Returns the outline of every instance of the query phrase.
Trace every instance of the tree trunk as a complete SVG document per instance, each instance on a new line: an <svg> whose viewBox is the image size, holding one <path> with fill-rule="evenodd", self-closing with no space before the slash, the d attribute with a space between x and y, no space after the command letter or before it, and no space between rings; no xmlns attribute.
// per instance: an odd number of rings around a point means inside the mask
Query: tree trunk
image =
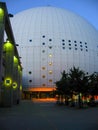
<svg viewBox="0 0 98 130"><path fill-rule="evenodd" d="M78 99L78 104L79 108L82 108L82 104L81 95L79 92Z"/></svg>

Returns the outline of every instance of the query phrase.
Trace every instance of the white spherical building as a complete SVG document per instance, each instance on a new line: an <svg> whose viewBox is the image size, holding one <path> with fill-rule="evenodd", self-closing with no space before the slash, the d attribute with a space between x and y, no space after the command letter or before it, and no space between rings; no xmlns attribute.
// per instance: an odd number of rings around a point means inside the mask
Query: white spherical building
<svg viewBox="0 0 98 130"><path fill-rule="evenodd" d="M12 20L12 26L16 42L16 43L20 45L17 47L21 58L23 69L23 87L54 87L55 85L55 81L59 80L61 77L61 72L66 69L66 72L69 72L69 69L73 67L73 66L78 67L83 70L87 73L90 74L94 72L98 72L98 33L92 25L90 24L85 20L79 16L69 11L62 9L54 7L39 7L30 9L16 14Z"/></svg>

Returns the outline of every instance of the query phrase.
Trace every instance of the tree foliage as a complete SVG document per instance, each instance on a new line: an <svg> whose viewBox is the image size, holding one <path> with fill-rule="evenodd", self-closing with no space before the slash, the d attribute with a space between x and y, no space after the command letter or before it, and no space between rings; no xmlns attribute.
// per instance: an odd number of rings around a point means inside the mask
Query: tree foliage
<svg viewBox="0 0 98 130"><path fill-rule="evenodd" d="M98 75L95 73L88 76L89 75L86 75L84 71L79 69L80 68L76 68L74 67L70 69L69 73L70 74L66 73L65 69L62 73L61 71L61 79L58 81L56 81L56 86L57 94L59 95L59 99L62 103L63 99L62 99L64 96L65 100L68 100L68 98L72 98L73 93L74 94L78 95L78 101L79 107L81 107L81 103L82 99L81 98L83 97L79 96L82 94L82 96L87 97L88 95L92 95L94 97L96 95L98 95Z"/></svg>

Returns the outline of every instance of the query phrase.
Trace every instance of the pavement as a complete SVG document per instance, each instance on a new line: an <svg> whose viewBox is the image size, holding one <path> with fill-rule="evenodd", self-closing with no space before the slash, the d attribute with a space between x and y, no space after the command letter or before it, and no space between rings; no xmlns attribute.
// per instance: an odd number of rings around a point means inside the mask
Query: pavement
<svg viewBox="0 0 98 130"><path fill-rule="evenodd" d="M55 102L35 102L28 100L24 100L18 105L14 105L13 107L9 108L0 108L0 130L98 130L98 107L94 107L82 109L73 108L71 107L61 106L57 106Z"/></svg>

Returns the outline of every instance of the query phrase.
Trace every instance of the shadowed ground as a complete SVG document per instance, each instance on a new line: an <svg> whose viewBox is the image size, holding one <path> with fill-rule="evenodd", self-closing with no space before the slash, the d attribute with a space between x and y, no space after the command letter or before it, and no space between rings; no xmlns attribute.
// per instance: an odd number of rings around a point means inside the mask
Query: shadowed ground
<svg viewBox="0 0 98 130"><path fill-rule="evenodd" d="M94 108L80 109L73 108L62 106L58 106L54 103L56 102L40 102L26 101L22 101L19 106L14 106L11 108L0 108L0 130L98 130L98 107Z"/></svg>

